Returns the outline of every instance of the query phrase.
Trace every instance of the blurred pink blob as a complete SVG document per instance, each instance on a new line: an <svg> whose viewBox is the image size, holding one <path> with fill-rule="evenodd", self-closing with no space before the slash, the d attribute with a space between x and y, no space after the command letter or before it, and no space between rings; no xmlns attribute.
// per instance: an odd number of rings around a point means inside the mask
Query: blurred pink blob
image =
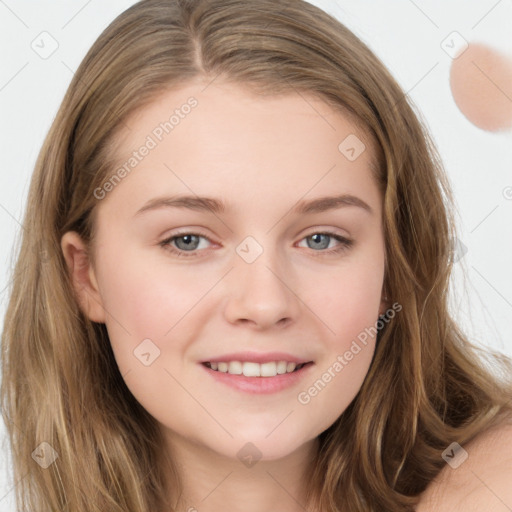
<svg viewBox="0 0 512 512"><path fill-rule="evenodd" d="M477 127L493 132L506 130L512 128L512 59L501 54L495 50L479 43L471 43L467 49L452 62L450 74L450 86L455 103L466 118Z"/></svg>

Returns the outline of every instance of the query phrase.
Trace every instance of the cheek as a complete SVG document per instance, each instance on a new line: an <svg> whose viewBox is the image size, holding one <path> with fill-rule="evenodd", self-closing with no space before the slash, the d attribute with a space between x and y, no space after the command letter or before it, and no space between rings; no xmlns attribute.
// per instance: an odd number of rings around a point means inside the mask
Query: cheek
<svg viewBox="0 0 512 512"><path fill-rule="evenodd" d="M117 364L127 386L136 398L152 416L165 423L173 423L172 417L166 417L170 410L191 408L190 398L172 376L180 382L184 380L181 365L188 338L182 335L187 327L189 318L188 314L212 285L208 279L198 279L197 273L187 272L177 267L170 273L168 266L157 264L150 265L139 256L124 254L121 261L104 256L101 276L103 305L108 312L106 323L110 341ZM162 393L155 390L167 390L172 407L168 409L163 403ZM148 354L148 366L144 364L144 354ZM191 384L187 389L196 392Z"/></svg>
<svg viewBox="0 0 512 512"><path fill-rule="evenodd" d="M358 353L352 353L351 360L346 359L345 352L334 354L327 363L320 368L312 380L300 390L297 400L302 410L302 416L317 419L311 426L311 434L319 433L330 427L343 413L358 394L367 375L373 353L373 346L359 344Z"/></svg>
<svg viewBox="0 0 512 512"><path fill-rule="evenodd" d="M167 333L177 325L182 328L181 322L211 287L210 279L198 279L195 273L175 267L171 273L169 267L161 264L150 264L134 252L131 254L123 254L122 259L111 258L107 252L103 256L100 278L102 302L107 314L106 322L112 346L120 367L129 368L133 363L133 350L145 339L154 340L157 345L161 347Z"/></svg>
<svg viewBox="0 0 512 512"><path fill-rule="evenodd" d="M384 268L384 261L375 256L368 265L362 257L356 264L341 267L320 282L317 275L315 292L308 294L307 302L322 321L325 327L324 344L325 352L312 379L304 385L297 401L313 416L321 419L320 428L328 428L348 406L358 393L366 377L374 353L377 329L376 325L381 296Z"/></svg>
<svg viewBox="0 0 512 512"><path fill-rule="evenodd" d="M378 310L380 299L380 286L373 282L364 282L355 287L347 277L346 287L333 288L329 294L318 298L322 303L318 310L323 322L329 329L325 331L324 342L325 354L318 363L315 373L309 381L304 383L297 400L309 415L318 419L314 427L323 431L335 422L357 395L366 377L374 354L377 330Z"/></svg>
<svg viewBox="0 0 512 512"><path fill-rule="evenodd" d="M363 330L377 321L381 297L384 270L383 263L375 258L369 266L362 260L354 265L346 265L326 274L322 277L312 274L309 281L315 286L308 286L307 303L323 322L331 335L326 338L341 349Z"/></svg>

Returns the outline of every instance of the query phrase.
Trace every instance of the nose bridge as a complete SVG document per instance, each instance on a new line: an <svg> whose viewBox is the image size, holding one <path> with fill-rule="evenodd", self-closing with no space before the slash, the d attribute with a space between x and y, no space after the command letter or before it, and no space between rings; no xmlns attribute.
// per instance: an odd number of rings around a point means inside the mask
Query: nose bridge
<svg viewBox="0 0 512 512"><path fill-rule="evenodd" d="M247 236L236 248L236 253L234 260L234 269L229 278L229 295L225 313L230 322L245 321L251 321L261 327L272 325L279 322L283 323L286 319L290 320L295 318L298 312L297 300L292 290L294 284L289 282L292 276L285 262L281 261L277 246L271 241L271 237L267 237L260 242L254 236Z"/></svg>

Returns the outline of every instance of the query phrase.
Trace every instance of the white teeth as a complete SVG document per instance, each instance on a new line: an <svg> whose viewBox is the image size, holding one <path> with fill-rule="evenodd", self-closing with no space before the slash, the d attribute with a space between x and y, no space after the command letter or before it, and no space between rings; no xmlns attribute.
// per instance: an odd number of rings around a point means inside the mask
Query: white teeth
<svg viewBox="0 0 512 512"><path fill-rule="evenodd" d="M264 377L272 377L277 375L277 367L276 362L270 362L262 364L261 365L261 376Z"/></svg>
<svg viewBox="0 0 512 512"><path fill-rule="evenodd" d="M260 368L260 364L252 362L246 362L242 365L244 377L245 376L252 377L259 377L261 374Z"/></svg>
<svg viewBox="0 0 512 512"><path fill-rule="evenodd" d="M228 373L236 375L240 375L243 371L243 367L241 362L237 361L230 361L228 369Z"/></svg>
<svg viewBox="0 0 512 512"><path fill-rule="evenodd" d="M212 370L235 375L242 375L249 377L273 377L279 374L291 373L299 367L302 367L305 363L298 365L293 362L279 361L269 362L261 364L253 362L230 361L230 362L207 363Z"/></svg>
<svg viewBox="0 0 512 512"><path fill-rule="evenodd" d="M282 374L286 373L287 369L287 362L285 361L279 361L277 364L277 374Z"/></svg>

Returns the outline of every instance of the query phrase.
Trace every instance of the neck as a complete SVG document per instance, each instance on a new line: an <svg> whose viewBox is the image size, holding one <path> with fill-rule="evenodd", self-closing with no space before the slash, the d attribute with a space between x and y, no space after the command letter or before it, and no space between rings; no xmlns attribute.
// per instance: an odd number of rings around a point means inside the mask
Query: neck
<svg viewBox="0 0 512 512"><path fill-rule="evenodd" d="M177 495L173 496L172 504L178 502L173 509L177 512L217 512L223 510L234 512L259 512L278 508L282 512L303 512L306 506L305 493L308 475L312 472L313 459L318 449L318 439L313 439L285 457L274 460L253 460L249 457L244 458L245 463L237 458L233 459L186 440L180 437L178 443L174 432L169 440L174 463L177 467L181 483L181 493L179 499Z"/></svg>

